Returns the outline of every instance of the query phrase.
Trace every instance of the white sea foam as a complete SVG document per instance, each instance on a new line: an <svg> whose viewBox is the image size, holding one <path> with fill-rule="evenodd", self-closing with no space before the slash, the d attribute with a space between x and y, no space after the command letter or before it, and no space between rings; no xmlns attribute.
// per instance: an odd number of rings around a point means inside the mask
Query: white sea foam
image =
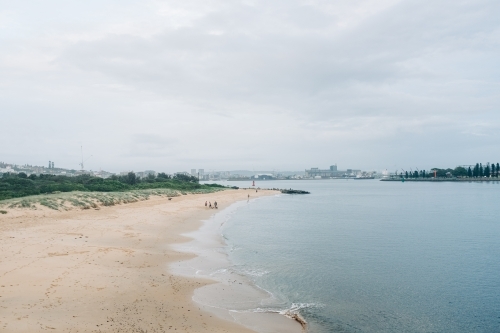
<svg viewBox="0 0 500 333"><path fill-rule="evenodd" d="M275 308L271 307L261 308L260 307L251 309L239 310L230 310L231 312L244 313L250 312L257 313L278 313L284 315L286 315L292 313L299 313L301 309L322 307L323 305L318 304L314 303L292 303L290 307L284 309L280 308Z"/></svg>
<svg viewBox="0 0 500 333"><path fill-rule="evenodd" d="M223 274L228 272L228 269L224 268L223 269L219 269L209 274L209 276L213 276L211 277L218 275Z"/></svg>
<svg viewBox="0 0 500 333"><path fill-rule="evenodd" d="M266 270L260 269L254 269L235 265L230 268L235 272L235 273L250 277L261 277L271 272Z"/></svg>
<svg viewBox="0 0 500 333"><path fill-rule="evenodd" d="M271 308L256 308L244 310L230 310L230 312L237 313L275 313L279 314L296 321L305 329L307 326L307 322L301 314L299 310L306 308L311 308L318 307L318 305L314 303L292 303L290 307L285 309Z"/></svg>

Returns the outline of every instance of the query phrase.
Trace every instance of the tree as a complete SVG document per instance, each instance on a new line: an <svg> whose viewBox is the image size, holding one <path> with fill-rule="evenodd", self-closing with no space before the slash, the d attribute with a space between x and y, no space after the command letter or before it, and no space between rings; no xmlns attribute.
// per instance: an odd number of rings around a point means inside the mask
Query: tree
<svg viewBox="0 0 500 333"><path fill-rule="evenodd" d="M476 163L476 164L473 170L473 177L479 177L479 163Z"/></svg>
<svg viewBox="0 0 500 333"><path fill-rule="evenodd" d="M425 170L422 170L422 177L425 178L426 177L426 173Z"/></svg>
<svg viewBox="0 0 500 333"><path fill-rule="evenodd" d="M408 179L409 177L408 171L405 171L405 178Z"/></svg>
<svg viewBox="0 0 500 333"><path fill-rule="evenodd" d="M28 177L26 173L22 172L21 171L18 175L19 179L20 178L26 179Z"/></svg>
<svg viewBox="0 0 500 333"><path fill-rule="evenodd" d="M462 167L458 166L452 171L452 175L456 177L464 177L468 175L468 173L466 169Z"/></svg>
<svg viewBox="0 0 500 333"><path fill-rule="evenodd" d="M491 177L495 177L495 173L496 167L494 163L491 165Z"/></svg>
<svg viewBox="0 0 500 333"><path fill-rule="evenodd" d="M482 163L480 163L479 170L478 178L479 177L483 177L484 172L483 169Z"/></svg>
<svg viewBox="0 0 500 333"><path fill-rule="evenodd" d="M193 176L181 174L175 174L173 178L174 180L178 180L184 182L188 182L197 183L199 182L198 178Z"/></svg>
<svg viewBox="0 0 500 333"><path fill-rule="evenodd" d="M498 179L499 175L500 165L498 162L496 165L496 176Z"/></svg>
<svg viewBox="0 0 500 333"><path fill-rule="evenodd" d="M131 185L132 185L136 184L137 180L136 174L133 172L129 172L127 175L127 183Z"/></svg>
<svg viewBox="0 0 500 333"><path fill-rule="evenodd" d="M156 178L154 174L148 174L146 178L146 181L150 183L151 183L155 182L155 178Z"/></svg>
<svg viewBox="0 0 500 333"><path fill-rule="evenodd" d="M170 176L165 173L159 173L157 176L157 178L166 179L171 179L171 176Z"/></svg>
<svg viewBox="0 0 500 333"><path fill-rule="evenodd" d="M470 179L472 176L472 171L469 165L467 172L467 175Z"/></svg>
<svg viewBox="0 0 500 333"><path fill-rule="evenodd" d="M418 178L419 177L418 172L419 171L414 171L414 178Z"/></svg>
<svg viewBox="0 0 500 333"><path fill-rule="evenodd" d="M433 174L434 172L436 173L436 177L439 178L447 177L447 173L449 173L451 174L453 170L451 169L446 169L434 168L430 170Z"/></svg>
<svg viewBox="0 0 500 333"><path fill-rule="evenodd" d="M490 167L488 162L486 166L484 169L484 176L489 178L490 174Z"/></svg>

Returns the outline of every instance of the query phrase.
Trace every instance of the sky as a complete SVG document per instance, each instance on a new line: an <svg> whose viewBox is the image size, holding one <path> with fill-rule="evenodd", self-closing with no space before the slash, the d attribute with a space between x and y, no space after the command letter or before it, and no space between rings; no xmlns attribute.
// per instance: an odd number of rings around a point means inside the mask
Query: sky
<svg viewBox="0 0 500 333"><path fill-rule="evenodd" d="M198 0L167 1L147 0L93 1L10 1L0 0L0 161L19 164L46 165L50 159L58 167L78 169L83 155L86 169L117 172L149 169L166 172L188 171L193 168L209 170L302 170L312 167L327 168L334 163L341 169L386 170L443 167L500 161L500 0L451 0L417 1L381 0L238 1Z"/></svg>

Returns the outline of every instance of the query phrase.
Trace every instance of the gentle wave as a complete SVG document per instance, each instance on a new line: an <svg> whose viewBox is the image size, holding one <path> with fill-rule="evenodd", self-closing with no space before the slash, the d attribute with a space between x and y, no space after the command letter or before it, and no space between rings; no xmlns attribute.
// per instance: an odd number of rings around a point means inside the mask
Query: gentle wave
<svg viewBox="0 0 500 333"><path fill-rule="evenodd" d="M256 313L277 313L281 315L285 316L296 321L301 324L304 329L307 327L307 322L300 313L300 310L306 308L314 308L322 306L314 303L292 303L291 307L286 309L266 308L257 308L245 310L230 310L230 312L241 313L249 313L247 312Z"/></svg>
<svg viewBox="0 0 500 333"><path fill-rule="evenodd" d="M209 274L209 276L214 276L219 274L223 274L229 271L227 270L229 269L223 268L225 269L219 269Z"/></svg>
<svg viewBox="0 0 500 333"><path fill-rule="evenodd" d="M261 277L271 272L261 269L253 269L243 268L243 269L234 267L233 270L235 273L242 274L247 276L256 277Z"/></svg>

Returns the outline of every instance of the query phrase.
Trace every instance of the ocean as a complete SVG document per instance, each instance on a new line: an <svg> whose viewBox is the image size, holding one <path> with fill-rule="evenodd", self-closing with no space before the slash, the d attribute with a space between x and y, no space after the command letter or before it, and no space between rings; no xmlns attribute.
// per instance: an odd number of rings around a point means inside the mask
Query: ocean
<svg viewBox="0 0 500 333"><path fill-rule="evenodd" d="M234 307L233 312L275 312L298 311L308 323L308 331L312 333L337 332L349 333L354 332L500 332L500 182L470 183L419 183L381 182L377 180L316 180L312 181L262 181L255 184L263 188L290 188L311 191L308 195L278 195L236 204L222 221L212 225L222 236L225 245L217 251L228 258L227 270L244 278L257 289L271 295L265 301L242 304L224 304L226 308ZM226 185L248 187L250 182L222 182Z"/></svg>

